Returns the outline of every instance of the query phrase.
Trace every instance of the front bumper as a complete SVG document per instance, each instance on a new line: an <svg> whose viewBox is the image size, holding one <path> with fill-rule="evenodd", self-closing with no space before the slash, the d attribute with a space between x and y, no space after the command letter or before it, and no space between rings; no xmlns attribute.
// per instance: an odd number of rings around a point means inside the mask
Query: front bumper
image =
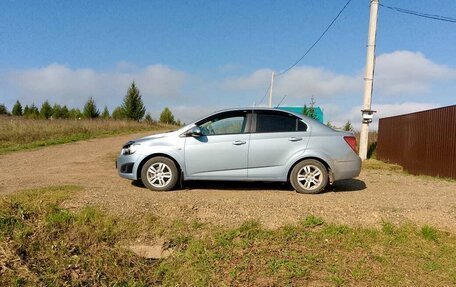
<svg viewBox="0 0 456 287"><path fill-rule="evenodd" d="M137 174L138 164L139 166L140 160L140 156L136 155L137 154L127 155L123 155L121 154L117 157L116 162L116 168L119 175L120 176L124 178L132 180L136 180L138 179Z"/></svg>

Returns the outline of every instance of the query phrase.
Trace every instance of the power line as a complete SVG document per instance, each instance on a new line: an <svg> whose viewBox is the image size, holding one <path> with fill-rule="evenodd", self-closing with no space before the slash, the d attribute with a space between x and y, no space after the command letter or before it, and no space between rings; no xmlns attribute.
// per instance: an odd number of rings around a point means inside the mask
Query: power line
<svg viewBox="0 0 456 287"><path fill-rule="evenodd" d="M294 64L289 67L284 71L280 72L281 73L276 74L276 76L280 76L286 73L297 65L302 60L306 57L309 53L317 44L324 36L333 25L345 9L352 0L348 0L346 3L336 16L330 23L323 32L317 39L299 59Z"/></svg>
<svg viewBox="0 0 456 287"><path fill-rule="evenodd" d="M287 96L288 95L284 95L280 102L279 103L276 107L277 109L279 107Z"/></svg>
<svg viewBox="0 0 456 287"><path fill-rule="evenodd" d="M271 85L270 83L264 95L260 101L257 105L260 105L263 101L268 93L271 87Z"/></svg>
<svg viewBox="0 0 456 287"><path fill-rule="evenodd" d="M378 5L394 11L406 14L408 14L420 17L436 20L448 22L452 23L456 23L456 18L439 15L433 14L429 14L421 12L395 7L394 7L381 4Z"/></svg>

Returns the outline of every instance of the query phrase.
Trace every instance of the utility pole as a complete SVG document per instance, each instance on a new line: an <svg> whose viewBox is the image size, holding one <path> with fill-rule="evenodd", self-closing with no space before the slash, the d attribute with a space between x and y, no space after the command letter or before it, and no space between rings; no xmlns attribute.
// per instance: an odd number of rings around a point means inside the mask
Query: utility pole
<svg viewBox="0 0 456 287"><path fill-rule="evenodd" d="M270 87L269 96L269 108L272 108L272 96L273 90L274 76L274 72L272 72Z"/></svg>
<svg viewBox="0 0 456 287"><path fill-rule="evenodd" d="M374 111L371 110L372 93L373 89L373 84L375 61L376 34L377 26L378 10L379 0L370 0L370 15L368 37L367 51L366 66L365 75L364 82L365 80L364 95L364 101L362 113L362 123L360 137L360 144L359 155L363 161L367 158L368 140L369 129L369 125L372 121Z"/></svg>

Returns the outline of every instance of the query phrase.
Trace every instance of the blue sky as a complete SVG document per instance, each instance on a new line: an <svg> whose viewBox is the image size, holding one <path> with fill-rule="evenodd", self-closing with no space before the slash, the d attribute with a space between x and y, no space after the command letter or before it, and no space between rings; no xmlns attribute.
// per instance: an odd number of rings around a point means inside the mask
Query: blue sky
<svg viewBox="0 0 456 287"><path fill-rule="evenodd" d="M257 1L11 1L5 0L0 11L0 102L11 107L17 98L24 104L39 104L44 100L81 107L90 95L94 97L99 107L108 106L111 110L120 103L131 80L137 81L147 107L156 118L163 106L169 106L179 118L187 122L217 109L239 106L249 106L261 99L268 86L271 71L281 71L297 60L319 35L346 2L345 0ZM377 44L377 65L373 107L383 116L453 104L456 98L456 24L436 21L398 13L382 8L379 13ZM350 120L356 123L360 119L359 111L362 100L363 73L365 62L369 8L369 0L353 0L333 27L311 53L293 70L277 80L274 98L275 104L286 94L285 105L296 105L309 102L312 95L324 109L326 119L338 124ZM456 1L410 1L382 0L383 4L435 14L456 17Z"/></svg>

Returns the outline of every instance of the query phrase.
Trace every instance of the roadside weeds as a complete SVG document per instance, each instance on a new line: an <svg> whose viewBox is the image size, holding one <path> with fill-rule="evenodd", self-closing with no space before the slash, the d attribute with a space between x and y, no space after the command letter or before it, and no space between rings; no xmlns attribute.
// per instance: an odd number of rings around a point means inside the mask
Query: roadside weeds
<svg viewBox="0 0 456 287"><path fill-rule="evenodd" d="M151 213L137 214L130 217L122 217L108 213L95 206L85 206L75 211L70 211L60 206L83 190L77 186L59 186L24 191L0 198L0 285L26 286L97 285L124 286L177 285L203 286L212 285L254 285L258 286L315 284L319 283L336 286L365 284L394 286L413 285L439 286L456 284L456 238L453 234L441 231L431 226L420 227L410 223L398 225L385 221L380 228L364 228L324 222L321 218L309 215L296 224L291 224L275 229L266 229L256 221L247 221L236 227L229 228L203 223L193 219L167 220ZM124 247L134 245L152 245L161 240L165 247L175 250L168 258L156 260L139 257Z"/></svg>

